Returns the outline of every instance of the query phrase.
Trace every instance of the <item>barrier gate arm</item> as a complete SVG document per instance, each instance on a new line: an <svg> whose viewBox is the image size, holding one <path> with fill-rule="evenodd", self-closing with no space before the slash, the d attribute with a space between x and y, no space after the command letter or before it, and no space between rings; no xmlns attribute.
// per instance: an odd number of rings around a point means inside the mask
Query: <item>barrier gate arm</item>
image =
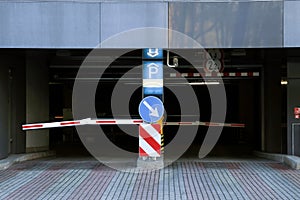
<svg viewBox="0 0 300 200"><path fill-rule="evenodd" d="M86 119L70 121L52 122L46 123L42 123L28 124L22 125L22 130L26 131L27 130L44 129L48 128L67 127L71 126L90 125L97 125L122 124L126 125L127 124L139 124L143 123L143 121L139 119L96 119L86 118Z"/></svg>
<svg viewBox="0 0 300 200"><path fill-rule="evenodd" d="M182 125L189 125L206 126L218 126L229 127L240 128L244 128L245 126L245 124L241 123L226 123L210 122L204 122L197 121L193 122L164 122L163 125L177 125L175 126Z"/></svg>
<svg viewBox="0 0 300 200"><path fill-rule="evenodd" d="M22 130L29 130L42 129L51 128L62 127L75 126L84 125L88 124L89 120L90 119L85 119L81 120L67 121L56 122L40 123L28 124L22 125Z"/></svg>
<svg viewBox="0 0 300 200"><path fill-rule="evenodd" d="M22 130L26 131L29 130L34 130L51 128L64 127L76 126L85 125L118 125L116 124L123 125L138 125L143 123L143 120L139 119L96 119L86 118L86 119L70 121L53 122L43 123L26 124L22 125ZM194 122L163 122L163 125L173 125L177 126L180 125L205 126L220 126L227 127L244 128L246 124L238 123L226 123L208 122L204 122L196 121Z"/></svg>

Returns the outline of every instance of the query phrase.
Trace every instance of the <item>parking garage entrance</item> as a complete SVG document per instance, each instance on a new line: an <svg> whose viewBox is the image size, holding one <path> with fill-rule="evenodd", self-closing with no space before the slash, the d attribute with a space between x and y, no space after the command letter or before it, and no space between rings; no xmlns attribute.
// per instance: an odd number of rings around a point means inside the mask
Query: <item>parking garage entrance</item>
<svg viewBox="0 0 300 200"><path fill-rule="evenodd" d="M164 73L164 93L163 100L167 114L166 121L171 122L189 121L197 117L199 122L207 122L207 126L199 126L196 136L191 145L182 156L189 157L197 156L206 135L207 129L215 122L211 122L211 101L208 87L214 87L219 84L223 84L226 92L227 108L225 120L226 126L224 126L220 137L217 143L209 155L214 156L244 156L251 155L254 150L260 150L262 141L261 130L261 104L262 96L261 77L264 60L262 50L256 49L224 49L216 51L223 53L220 62L222 68L220 72L210 71L203 65L194 66L183 57L170 50L169 55L169 61L164 57L165 68L170 61L171 65L174 58L178 59L178 65L175 69L176 73ZM131 118L136 119L140 118L137 107L142 98L142 71L141 67L142 61L142 49L129 51L120 57L116 57L99 80L81 77L82 81L90 82L99 81L95 100L97 118ZM72 89L78 70L89 51L79 50L58 50L51 60L49 89L50 89L50 121L59 121L72 119ZM75 127L50 129L50 142L51 148L57 150L58 154L75 155L89 155L78 135ZM123 131L128 125L106 125L101 127L110 141L123 149L133 152L138 152L138 128L136 128L136 137L127 134ZM198 105L200 112L198 116L181 113L180 104L175 95L168 87L188 87L180 83L179 79L185 79L193 89L198 99ZM136 87L129 101L129 113L113 113L111 107L111 100L114 89L118 83L130 87ZM99 57L89 64L91 74L94 68L105 67L101 61L114 56L114 49L100 51ZM168 145L176 135L179 126L163 126L164 145ZM184 50L198 59L201 54L198 50ZM205 84L202 76L206 76L204 80L210 84ZM222 83L217 81L222 77ZM132 71L133 67L139 69ZM163 53L167 56L167 50Z"/></svg>

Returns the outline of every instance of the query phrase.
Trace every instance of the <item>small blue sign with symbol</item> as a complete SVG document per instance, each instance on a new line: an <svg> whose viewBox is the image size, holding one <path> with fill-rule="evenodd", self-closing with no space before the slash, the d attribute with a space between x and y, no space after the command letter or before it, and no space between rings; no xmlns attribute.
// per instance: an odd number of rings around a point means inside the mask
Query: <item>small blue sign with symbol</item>
<svg viewBox="0 0 300 200"><path fill-rule="evenodd" d="M145 48L147 49L143 49L143 59L163 59L163 49L157 48Z"/></svg>
<svg viewBox="0 0 300 200"><path fill-rule="evenodd" d="M146 95L162 95L163 93L163 87L143 87L143 94Z"/></svg>
<svg viewBox="0 0 300 200"><path fill-rule="evenodd" d="M158 98L154 96L149 96L147 97L146 97L140 102L139 107L139 114L143 120L144 121L150 123L155 123L161 119L164 113L164 109L163 102Z"/></svg>
<svg viewBox="0 0 300 200"><path fill-rule="evenodd" d="M143 79L163 79L163 62L161 61L144 61L143 64Z"/></svg>

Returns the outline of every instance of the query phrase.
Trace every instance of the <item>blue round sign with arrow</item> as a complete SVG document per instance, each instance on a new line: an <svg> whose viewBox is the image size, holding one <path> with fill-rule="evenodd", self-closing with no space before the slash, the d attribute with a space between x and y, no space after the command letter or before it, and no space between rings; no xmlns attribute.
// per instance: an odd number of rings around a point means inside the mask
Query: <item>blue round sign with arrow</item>
<svg viewBox="0 0 300 200"><path fill-rule="evenodd" d="M139 114L143 120L144 121L150 123L155 123L161 119L164 113L164 109L163 102L158 98L154 96L149 96L147 97L143 98L139 105Z"/></svg>

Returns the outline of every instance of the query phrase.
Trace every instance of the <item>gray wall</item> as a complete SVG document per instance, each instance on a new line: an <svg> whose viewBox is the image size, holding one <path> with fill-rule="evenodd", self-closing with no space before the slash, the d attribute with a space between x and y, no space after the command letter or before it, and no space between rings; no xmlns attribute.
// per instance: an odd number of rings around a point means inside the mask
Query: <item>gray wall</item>
<svg viewBox="0 0 300 200"><path fill-rule="evenodd" d="M99 3L45 2L39 2L26 2L22 3L10 2L0 2L0 47L5 48L62 48L94 48L100 41L100 5Z"/></svg>
<svg viewBox="0 0 300 200"><path fill-rule="evenodd" d="M227 47L231 48L240 47L278 47L282 46L282 31L283 27L282 20L282 2L226 2L204 3L181 3L177 2L169 4L169 28L186 34L195 40L199 42L202 46L212 48L222 48Z"/></svg>
<svg viewBox="0 0 300 200"><path fill-rule="evenodd" d="M300 32L300 2L298 1L285 1L284 4L284 47L299 47L300 45L300 36L299 38Z"/></svg>
<svg viewBox="0 0 300 200"><path fill-rule="evenodd" d="M269 49L265 51L265 60L264 67L262 71L262 84L263 90L262 94L264 97L261 103L261 118L263 126L262 127L261 133L264 134L262 142L262 150L266 152L273 153L283 153L287 151L283 147L281 124L282 112L282 106L281 101L282 97L281 78L281 68L284 52L279 49Z"/></svg>
<svg viewBox="0 0 300 200"><path fill-rule="evenodd" d="M141 28L146 27L153 27L168 28L168 3L151 2L153 3L141 2L131 3L125 2L127 3L103 3L101 6L101 40L103 41L116 34L133 29Z"/></svg>
<svg viewBox="0 0 300 200"><path fill-rule="evenodd" d="M20 51L13 51L5 50L0 52L0 92L1 90L0 101L1 110L0 115L0 158L2 158L9 153L25 153L25 138L26 134L22 130L22 126L26 121L26 106L25 99L26 101L25 63L25 59L24 52Z"/></svg>
<svg viewBox="0 0 300 200"><path fill-rule="evenodd" d="M26 132L22 131L22 124L45 121L49 121L49 100L48 77L48 71L47 54L41 53L34 51L26 53L23 50L17 51L4 50L0 52L0 92L1 90L0 101L0 159L7 157L11 153L20 153L41 151L49 149L49 137L48 130L34 131L30 131Z"/></svg>
<svg viewBox="0 0 300 200"><path fill-rule="evenodd" d="M28 52L26 58L26 117L27 123L34 123L38 122L49 121L49 99L48 76L48 70L47 55L42 53L34 52ZM36 130L34 131L26 131L26 152L31 152L47 150L49 149L49 130Z"/></svg>
<svg viewBox="0 0 300 200"><path fill-rule="evenodd" d="M300 119L295 119L294 116L294 107L300 107L300 58L295 57L293 58L289 58L287 68L288 66L288 75L287 96L287 115L288 119L287 120L288 134L287 143L288 141L287 147L288 145L288 153L291 154L292 152L292 123L300 123ZM295 149L295 155L296 155L300 156L300 127L298 126L295 132L295 142L294 144L296 148Z"/></svg>
<svg viewBox="0 0 300 200"><path fill-rule="evenodd" d="M0 159L2 159L8 156L9 146L8 148L9 141L9 137L8 116L8 90L9 86L8 77L8 63L5 57L6 56L0 56L0 89L1 93L0 98Z"/></svg>
<svg viewBox="0 0 300 200"><path fill-rule="evenodd" d="M26 121L26 70L25 57L24 53L20 52L15 55L9 60L10 74L10 96L9 94L10 102L9 100L10 106L9 105L10 112L10 136L11 140L10 147L10 153L25 153L25 149L26 133L22 130L22 126Z"/></svg>
<svg viewBox="0 0 300 200"><path fill-rule="evenodd" d="M154 1L131 1L126 3L119 1L110 2L106 1L45 1L24 1L0 1L0 48L93 48L113 35L136 28L153 27L169 28L186 34L197 41L204 47L226 48L253 47L291 47L300 46L300 40L298 36L300 32L300 18L300 2L296 1L225 1L200 1L187 2L173 1L167 2L162 0ZM169 42L174 43L172 35L169 35ZM110 47L116 48L118 44L114 44ZM128 44L127 48L133 47Z"/></svg>

